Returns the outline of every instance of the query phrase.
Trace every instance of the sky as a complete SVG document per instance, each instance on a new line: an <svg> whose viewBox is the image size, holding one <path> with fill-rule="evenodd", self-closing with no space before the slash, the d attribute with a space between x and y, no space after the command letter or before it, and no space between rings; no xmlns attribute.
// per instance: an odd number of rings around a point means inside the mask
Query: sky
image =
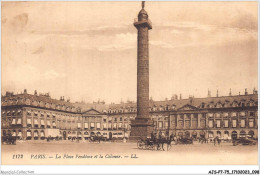
<svg viewBox="0 0 260 175"><path fill-rule="evenodd" d="M82 101L89 102L103 100L107 103L124 101L129 100L136 101L137 71L137 32L133 24L141 8L141 2L2 2L2 87L1 92L11 91L19 93L26 89L30 93L36 91L43 93L49 92L54 99L64 96L72 101ZM258 31L257 2L146 2L145 7L153 26L149 33L150 96L155 100L169 99L174 94L182 94L182 98L187 98L191 95L195 97L206 97L209 89L214 97L218 89L220 96L228 95L231 87L233 95L244 92L246 87L250 94L258 83L258 50L257 45Z"/></svg>

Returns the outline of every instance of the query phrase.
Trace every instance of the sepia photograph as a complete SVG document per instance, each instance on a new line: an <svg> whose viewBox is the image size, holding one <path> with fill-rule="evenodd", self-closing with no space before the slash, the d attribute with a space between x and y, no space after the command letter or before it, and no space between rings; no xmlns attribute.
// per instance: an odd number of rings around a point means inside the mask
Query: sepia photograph
<svg viewBox="0 0 260 175"><path fill-rule="evenodd" d="M41 1L3 1L1 5L1 165L8 165L258 165L258 1L253 1L203 1L128 1L97 1L93 2ZM250 174L260 173L256 170Z"/></svg>

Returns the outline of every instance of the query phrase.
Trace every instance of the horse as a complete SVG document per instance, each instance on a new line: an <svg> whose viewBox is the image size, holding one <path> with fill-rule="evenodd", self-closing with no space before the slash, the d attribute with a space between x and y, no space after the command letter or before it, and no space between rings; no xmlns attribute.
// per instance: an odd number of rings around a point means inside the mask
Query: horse
<svg viewBox="0 0 260 175"><path fill-rule="evenodd" d="M218 145L219 145L221 141L222 140L218 138L220 137L215 137L214 140L214 145L215 145L217 141Z"/></svg>
<svg viewBox="0 0 260 175"><path fill-rule="evenodd" d="M16 138L17 140L16 136L5 136L3 137L2 138L2 143L5 143L9 145L11 144L14 145L16 144Z"/></svg>
<svg viewBox="0 0 260 175"><path fill-rule="evenodd" d="M163 137L161 138L155 139L155 142L154 142L157 146L157 150L163 149L161 150L165 151L164 148L164 144L167 144L167 151L170 150L171 146L172 139L170 138Z"/></svg>

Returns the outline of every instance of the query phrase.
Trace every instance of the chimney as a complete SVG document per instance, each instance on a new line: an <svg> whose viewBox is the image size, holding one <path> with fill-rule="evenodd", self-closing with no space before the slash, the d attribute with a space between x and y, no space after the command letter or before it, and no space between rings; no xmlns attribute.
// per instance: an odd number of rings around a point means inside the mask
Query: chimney
<svg viewBox="0 0 260 175"><path fill-rule="evenodd" d="M231 87L230 89L229 96L232 96Z"/></svg>
<svg viewBox="0 0 260 175"><path fill-rule="evenodd" d="M27 89L24 89L24 94L27 94Z"/></svg>
<svg viewBox="0 0 260 175"><path fill-rule="evenodd" d="M190 94L189 99L190 104L194 103L193 102L193 95L192 97Z"/></svg>
<svg viewBox="0 0 260 175"><path fill-rule="evenodd" d="M248 95L247 88L245 90L245 95Z"/></svg>
<svg viewBox="0 0 260 175"><path fill-rule="evenodd" d="M60 98L60 101L62 101L62 95Z"/></svg>
<svg viewBox="0 0 260 175"><path fill-rule="evenodd" d="M240 92L239 90L239 94L240 96Z"/></svg>
<svg viewBox="0 0 260 175"><path fill-rule="evenodd" d="M254 87L253 94L257 94L257 91Z"/></svg>
<svg viewBox="0 0 260 175"><path fill-rule="evenodd" d="M218 91L217 89L217 92L216 97L218 97L219 96Z"/></svg>
<svg viewBox="0 0 260 175"><path fill-rule="evenodd" d="M180 101L182 98L182 94L180 94Z"/></svg>
<svg viewBox="0 0 260 175"><path fill-rule="evenodd" d="M208 97L211 97L211 93L209 89L208 90Z"/></svg>
<svg viewBox="0 0 260 175"><path fill-rule="evenodd" d="M37 90L35 90L34 93L35 96L37 96Z"/></svg>

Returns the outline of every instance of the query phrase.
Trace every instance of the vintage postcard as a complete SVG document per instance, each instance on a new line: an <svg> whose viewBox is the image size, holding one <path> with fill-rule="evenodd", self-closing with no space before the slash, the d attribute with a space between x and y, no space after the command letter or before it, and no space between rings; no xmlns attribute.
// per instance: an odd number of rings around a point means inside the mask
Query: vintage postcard
<svg viewBox="0 0 260 175"><path fill-rule="evenodd" d="M2 43L1 78L1 159L2 165L258 165L258 2L158 2L154 1L116 2L30 2L1 2Z"/></svg>

